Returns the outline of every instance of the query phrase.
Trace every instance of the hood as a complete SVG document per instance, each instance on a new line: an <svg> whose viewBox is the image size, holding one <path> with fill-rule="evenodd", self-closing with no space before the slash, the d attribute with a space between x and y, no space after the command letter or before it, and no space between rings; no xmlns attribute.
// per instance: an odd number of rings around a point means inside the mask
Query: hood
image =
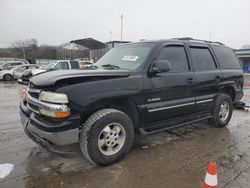
<svg viewBox="0 0 250 188"><path fill-rule="evenodd" d="M30 71L33 73L31 74L35 75L46 71L47 70L38 69L34 69Z"/></svg>
<svg viewBox="0 0 250 188"><path fill-rule="evenodd" d="M96 77L101 79L111 77L109 78L120 77L124 77L129 76L130 72L129 70L106 70L102 69L86 70L79 70L71 69L69 70L60 70L52 71L41 73L32 77L30 81L31 85L33 85L39 87L46 87L55 85L58 82L63 80L72 79L76 80L77 79L82 79L92 77Z"/></svg>

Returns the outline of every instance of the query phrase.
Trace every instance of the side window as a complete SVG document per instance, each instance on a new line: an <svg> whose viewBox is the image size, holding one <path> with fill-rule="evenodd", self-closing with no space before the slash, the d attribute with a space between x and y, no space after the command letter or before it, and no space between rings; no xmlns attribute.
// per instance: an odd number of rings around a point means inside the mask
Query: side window
<svg viewBox="0 0 250 188"><path fill-rule="evenodd" d="M30 66L29 69L33 70L39 68L38 66Z"/></svg>
<svg viewBox="0 0 250 188"><path fill-rule="evenodd" d="M22 63L15 62L17 63L12 63L11 66L23 65L22 64Z"/></svg>
<svg viewBox="0 0 250 188"><path fill-rule="evenodd" d="M17 67L16 72L22 72L26 70L27 68L27 66L23 66L18 68Z"/></svg>
<svg viewBox="0 0 250 188"><path fill-rule="evenodd" d="M54 68L57 70L62 69L69 69L69 67L68 62L60 62L56 64Z"/></svg>
<svg viewBox="0 0 250 188"><path fill-rule="evenodd" d="M239 69L241 68L237 58L233 51L230 49L226 47L222 46L213 46L214 51L217 57L221 68L224 69Z"/></svg>
<svg viewBox="0 0 250 188"><path fill-rule="evenodd" d="M204 47L191 47L190 50L194 66L195 70L198 71L206 71L215 70L216 68L215 62L211 53L209 49Z"/></svg>
<svg viewBox="0 0 250 188"><path fill-rule="evenodd" d="M171 72L180 72L189 71L189 67L185 50L183 46L168 46L164 48L163 48L159 55L157 59L160 60L168 60L171 66Z"/></svg>
<svg viewBox="0 0 250 188"><path fill-rule="evenodd" d="M70 61L71 65L72 70L73 69L75 69L79 68L79 65L77 61Z"/></svg>

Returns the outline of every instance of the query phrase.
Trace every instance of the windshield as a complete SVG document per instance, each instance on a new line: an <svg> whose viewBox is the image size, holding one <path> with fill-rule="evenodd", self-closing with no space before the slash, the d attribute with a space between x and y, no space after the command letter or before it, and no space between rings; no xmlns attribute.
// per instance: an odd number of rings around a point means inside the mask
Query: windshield
<svg viewBox="0 0 250 188"><path fill-rule="evenodd" d="M52 68L57 62L58 61L53 61L55 62L50 62L50 63L46 65L41 67L42 70L48 70Z"/></svg>
<svg viewBox="0 0 250 188"><path fill-rule="evenodd" d="M142 65L146 58L149 53L150 49L151 49L153 44L151 43L143 43L141 44L127 45L118 47L112 49L107 53L99 60L93 65L97 67L98 68L111 69L115 69L132 70L136 69L141 65Z"/></svg>

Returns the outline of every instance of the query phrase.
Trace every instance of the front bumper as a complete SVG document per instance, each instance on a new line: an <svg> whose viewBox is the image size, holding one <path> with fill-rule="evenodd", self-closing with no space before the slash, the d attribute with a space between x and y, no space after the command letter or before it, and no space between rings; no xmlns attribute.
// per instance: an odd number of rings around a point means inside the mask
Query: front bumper
<svg viewBox="0 0 250 188"><path fill-rule="evenodd" d="M18 81L19 86L20 85L24 85L28 86L29 82L30 81L26 80L19 78Z"/></svg>
<svg viewBox="0 0 250 188"><path fill-rule="evenodd" d="M34 113L24 104L23 100L20 105L20 112L21 120L24 130L28 137L30 137L33 141L42 146L50 150L55 152L59 145L60 146L64 146L73 144L78 142L79 140L79 127L76 128L75 124L79 123L79 118L75 118L70 120L65 120L61 126L59 122L55 126L57 127L51 127L54 129L48 129L51 125L47 125L42 122L37 118L36 118ZM74 127L74 128L66 130L65 131L65 125L68 127ZM42 129L42 127L47 128L47 129Z"/></svg>

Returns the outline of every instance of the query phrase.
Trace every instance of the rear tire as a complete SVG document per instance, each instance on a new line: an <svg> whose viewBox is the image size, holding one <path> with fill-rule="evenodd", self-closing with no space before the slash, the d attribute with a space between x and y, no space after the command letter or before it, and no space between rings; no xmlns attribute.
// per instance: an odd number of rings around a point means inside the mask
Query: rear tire
<svg viewBox="0 0 250 188"><path fill-rule="evenodd" d="M212 126L217 127L224 127L228 124L231 119L232 114L233 110L233 106L231 97L229 95L225 94L220 94L216 97L214 107L212 111L212 113L213 117L209 119L209 122Z"/></svg>
<svg viewBox="0 0 250 188"><path fill-rule="evenodd" d="M5 74L7 75L4 75L3 79L6 81L10 81L13 80L13 76L9 74Z"/></svg>
<svg viewBox="0 0 250 188"><path fill-rule="evenodd" d="M80 135L80 148L83 154L87 160L94 164L105 166L111 164L120 160L126 155L131 148L133 144L134 136L134 131L133 124L130 118L124 113L120 111L113 109L103 109L96 112L89 117L83 126Z"/></svg>

